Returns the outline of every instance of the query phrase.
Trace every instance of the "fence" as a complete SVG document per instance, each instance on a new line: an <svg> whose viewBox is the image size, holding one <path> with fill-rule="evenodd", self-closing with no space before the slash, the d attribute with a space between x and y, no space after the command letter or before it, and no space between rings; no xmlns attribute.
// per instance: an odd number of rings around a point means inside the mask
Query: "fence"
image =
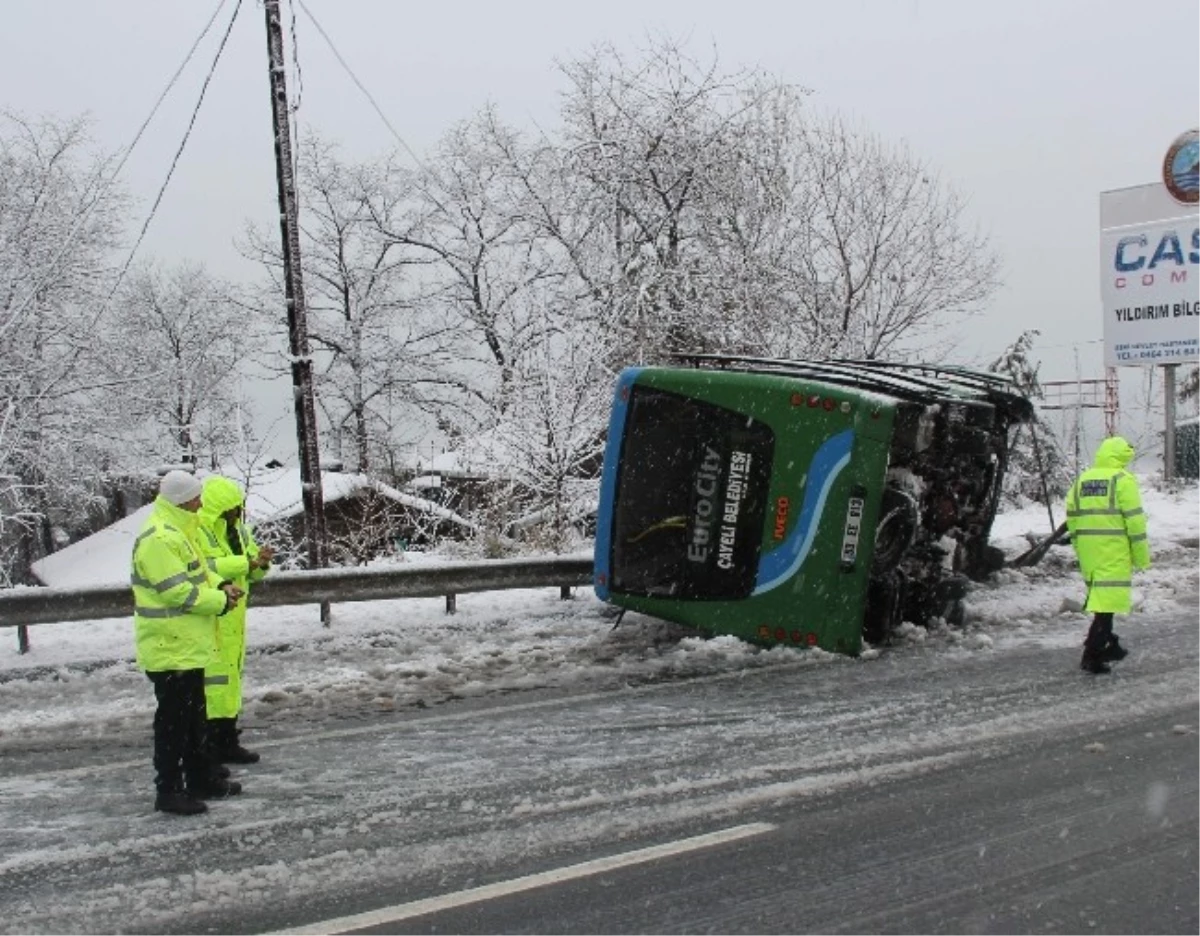
<svg viewBox="0 0 1200 936"><path fill-rule="evenodd" d="M454 613L457 593L558 586L567 598L571 587L590 584L592 576L592 557L575 557L499 560L476 563L457 563L416 568L402 567L342 568L300 572L278 572L253 587L251 606L262 607L445 596L448 612ZM77 589L25 588L0 592L0 627L133 616L131 589L126 585Z"/></svg>

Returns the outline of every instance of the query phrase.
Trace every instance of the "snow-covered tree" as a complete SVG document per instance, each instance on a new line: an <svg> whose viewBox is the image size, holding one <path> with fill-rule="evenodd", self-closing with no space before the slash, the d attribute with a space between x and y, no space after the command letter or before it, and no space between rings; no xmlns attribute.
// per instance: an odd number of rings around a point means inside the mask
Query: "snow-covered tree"
<svg viewBox="0 0 1200 936"><path fill-rule="evenodd" d="M108 372L97 359L95 340L112 276L109 260L118 239L124 204L123 194L112 186L107 160L91 152L85 121L32 120L8 112L0 113L0 585L23 575L28 563L56 547L54 527L76 523L100 494L102 468L116 456L113 437L95 429L105 414L101 392L129 381L129 374Z"/></svg>
<svg viewBox="0 0 1200 936"><path fill-rule="evenodd" d="M366 471L387 461L388 450L419 413L434 408L446 379L442 371L451 334L419 301L421 265L430 261L381 230L408 231L416 215L408 176L391 159L354 165L342 159L336 146L309 135L302 146L298 174L301 229L301 253L308 317L308 335L314 354L314 388L327 428L356 471ZM270 232L251 232L247 251L271 272L275 286L255 303L268 320L273 346L282 347L287 323L282 311L282 264L277 238Z"/></svg>
<svg viewBox="0 0 1200 936"><path fill-rule="evenodd" d="M586 240L569 251L585 282L605 297L608 327L627 336L630 360L651 360L665 352L723 350L808 356L878 357L928 345L929 337L978 310L997 285L997 261L985 238L969 227L964 200L908 149L806 109L804 92L761 72L722 73L716 62L698 63L671 41L661 41L632 61L607 46L562 67L567 80L558 147L574 185L570 208L588 219Z"/></svg>
<svg viewBox="0 0 1200 936"><path fill-rule="evenodd" d="M936 340L938 333L954 331L967 316L977 312L998 286L998 262L985 237L968 227L965 200L903 144L892 145L835 117L809 116L798 128L793 156L788 212L802 223L791 260L798 285L793 291L805 329L804 344L835 356L874 358L902 355L920 347L924 353L948 350L946 339Z"/></svg>
<svg viewBox="0 0 1200 936"><path fill-rule="evenodd" d="M571 545L572 531L595 504L609 408L612 375L608 368L612 339L594 324L576 326L567 334L544 329L537 343L517 362L514 400L497 427L507 454L506 472L526 493L525 514L533 524L549 532L542 540L553 552L561 552Z"/></svg>
<svg viewBox="0 0 1200 936"><path fill-rule="evenodd" d="M738 281L728 279L713 249L713 205L737 199L729 190L734 153L753 125L752 116L766 102L790 95L790 89L758 73L724 74L715 62L704 64L691 59L673 42L654 43L642 56L631 61L609 45L561 66L568 85L563 98L561 135L556 142L576 190L569 205L587 221L588 240L574 251L583 280L593 286L606 327L620 338L627 361L661 360L665 352L719 350L745 307L729 294Z"/></svg>
<svg viewBox="0 0 1200 936"><path fill-rule="evenodd" d="M536 338L538 325L529 299L554 272L524 219L512 176L512 159L523 159L514 134L498 122L489 109L451 129L413 181L413 194L420 220L403 230L376 210L380 231L426 265L421 302L454 338L454 361L445 376L461 393L457 421L471 428L487 424L510 404L516 361Z"/></svg>
<svg viewBox="0 0 1200 936"><path fill-rule="evenodd" d="M172 462L220 461L223 455L232 453L239 437L238 410L246 405L239 397L238 368L254 333L246 325L244 313L229 299L230 287L206 272L202 267L185 263L168 269L149 261L129 273L121 286L104 342L110 368L115 371L124 368L140 378L124 392L122 412L129 415L130 432L125 435L144 456Z"/></svg>
<svg viewBox="0 0 1200 936"><path fill-rule="evenodd" d="M1041 416L1037 415L1033 423L1018 425L1012 432L1009 444L1004 494L1011 500L1026 499L1050 505L1056 505L1065 494L1072 480L1069 466L1052 430ZM1045 398L1039 379L1040 364L1031 357L1034 340L1040 332L1034 328L1024 332L987 367L989 371L1009 377L1018 389L1034 402Z"/></svg>

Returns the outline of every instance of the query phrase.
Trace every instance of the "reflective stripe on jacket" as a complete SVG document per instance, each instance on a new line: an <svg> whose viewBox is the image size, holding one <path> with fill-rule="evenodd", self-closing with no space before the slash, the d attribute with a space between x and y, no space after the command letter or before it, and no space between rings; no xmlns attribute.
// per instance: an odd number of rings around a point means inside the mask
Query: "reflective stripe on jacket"
<svg viewBox="0 0 1200 936"><path fill-rule="evenodd" d="M1090 612L1126 613L1131 609L1133 568L1148 568L1150 560L1145 516L1136 479L1125 468L1133 458L1133 449L1124 439L1114 437L1105 440L1098 449L1095 464L1080 475L1069 491L1066 503L1066 522L1088 590L1085 609Z"/></svg>
<svg viewBox="0 0 1200 936"><path fill-rule="evenodd" d="M132 552L131 585L133 593L136 658L140 668L150 672L204 668L217 653L216 616L225 609L226 596L218 587L220 579L210 573L194 540L197 522L195 515L172 504L159 496L137 539Z"/></svg>

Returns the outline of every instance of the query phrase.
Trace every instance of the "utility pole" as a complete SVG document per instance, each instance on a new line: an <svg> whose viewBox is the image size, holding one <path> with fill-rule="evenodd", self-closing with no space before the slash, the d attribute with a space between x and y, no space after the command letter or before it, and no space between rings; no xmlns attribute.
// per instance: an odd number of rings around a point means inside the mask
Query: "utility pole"
<svg viewBox="0 0 1200 936"><path fill-rule="evenodd" d="M312 375L300 257L298 214L285 73L283 34L278 0L264 0L275 149L285 291L291 360L291 368L304 513L304 526L309 569L326 567L326 533ZM330 622L329 602L321 603L321 621L328 627Z"/></svg>

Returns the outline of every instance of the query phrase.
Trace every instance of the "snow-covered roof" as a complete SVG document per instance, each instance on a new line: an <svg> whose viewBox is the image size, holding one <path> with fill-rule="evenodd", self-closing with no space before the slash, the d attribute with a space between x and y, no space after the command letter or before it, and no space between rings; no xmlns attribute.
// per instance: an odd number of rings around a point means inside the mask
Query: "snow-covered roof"
<svg viewBox="0 0 1200 936"><path fill-rule="evenodd" d="M146 505L123 519L79 541L33 563L30 568L38 580L51 587L81 587L128 582L133 543L152 507ZM280 468L255 472L249 485L234 472L228 475L247 487L247 519L258 524L301 514L303 510L302 490L299 469ZM325 503L329 504L370 490L415 510L470 529L475 528L472 523L449 509L419 497L404 493L364 475L322 471L322 487Z"/></svg>
<svg viewBox="0 0 1200 936"><path fill-rule="evenodd" d="M38 580L51 587L82 587L123 583L129 580L131 556L134 542L142 526L152 509L152 505L145 505L126 517L88 537L32 563L31 570Z"/></svg>
<svg viewBox="0 0 1200 936"><path fill-rule="evenodd" d="M303 512L303 495L299 469L282 468L263 472L255 476L247 486L246 513L251 523L262 523L297 515ZM327 504L371 490L382 496L416 510L468 528L473 528L473 524L453 511L423 498L403 492L363 474L322 471L322 490L324 502Z"/></svg>

